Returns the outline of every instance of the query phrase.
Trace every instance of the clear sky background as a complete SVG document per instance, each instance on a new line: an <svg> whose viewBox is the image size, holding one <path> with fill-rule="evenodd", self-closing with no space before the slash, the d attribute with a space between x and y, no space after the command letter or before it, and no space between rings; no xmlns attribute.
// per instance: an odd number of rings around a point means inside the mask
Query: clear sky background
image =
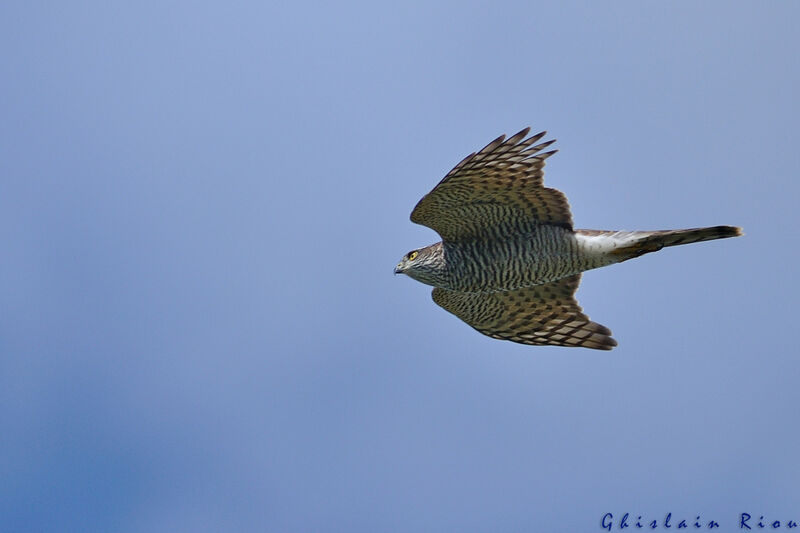
<svg viewBox="0 0 800 533"><path fill-rule="evenodd" d="M797 2L361 2L9 2L0 12L0 530L145 533L214 531L337 532L599 532L602 514L713 519L732 532L740 512L800 523L800 364L796 315L800 178L800 39ZM613 330L620 346L612 352L522 346L482 336L431 302L429 288L391 271L404 252L439 240L435 232L409 222L411 208L453 165L500 134L528 127L548 130L561 152L548 161L546 183L568 194L577 228L662 229L722 224L741 225L746 237L671 249L586 274L577 297L590 316Z"/></svg>

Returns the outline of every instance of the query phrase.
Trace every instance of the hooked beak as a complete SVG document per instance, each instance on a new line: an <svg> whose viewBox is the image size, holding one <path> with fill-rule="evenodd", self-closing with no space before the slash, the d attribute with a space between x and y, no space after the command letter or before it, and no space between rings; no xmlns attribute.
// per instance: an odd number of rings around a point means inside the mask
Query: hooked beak
<svg viewBox="0 0 800 533"><path fill-rule="evenodd" d="M396 275L402 273L403 273L403 271L400 267L400 265L399 265L394 268L394 274Z"/></svg>

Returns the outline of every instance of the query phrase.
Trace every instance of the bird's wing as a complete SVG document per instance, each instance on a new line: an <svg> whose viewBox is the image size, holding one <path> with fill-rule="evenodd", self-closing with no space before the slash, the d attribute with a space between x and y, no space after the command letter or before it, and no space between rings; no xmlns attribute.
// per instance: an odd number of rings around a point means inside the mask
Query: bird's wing
<svg viewBox="0 0 800 533"><path fill-rule="evenodd" d="M560 191L543 186L543 169L546 159L557 151L540 152L555 141L535 144L545 135L545 131L526 139L529 127L507 139L503 135L478 152L468 156L452 169L433 190L421 199L411 214L411 221L430 227L439 233L444 240L451 241L529 233L542 224L556 225L572 229L572 220L567 199Z"/></svg>
<svg viewBox="0 0 800 533"><path fill-rule="evenodd" d="M531 345L552 345L610 350L617 345L608 328L592 321L583 313L574 296L580 280L580 273L551 283L510 291L487 293L467 293L435 288L432 294L435 302L480 332L491 337Z"/></svg>

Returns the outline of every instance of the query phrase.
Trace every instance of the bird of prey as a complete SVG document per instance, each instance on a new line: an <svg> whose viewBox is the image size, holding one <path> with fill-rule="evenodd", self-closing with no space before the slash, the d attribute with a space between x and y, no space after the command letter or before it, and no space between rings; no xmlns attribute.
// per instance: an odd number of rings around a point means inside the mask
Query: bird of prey
<svg viewBox="0 0 800 533"><path fill-rule="evenodd" d="M415 206L410 221L433 228L443 241L408 252L393 271L434 287L432 295L436 303L485 335L529 345L551 345L609 350L617 345L608 328L592 321L583 313L574 296L583 271L625 261L666 247L742 235L740 228L729 226L653 231L613 231L574 229L568 202L564 194L543 184L544 161L557 150L545 151L555 140L539 143L545 132L528 137L529 127L507 139L504 135L462 160Z"/></svg>

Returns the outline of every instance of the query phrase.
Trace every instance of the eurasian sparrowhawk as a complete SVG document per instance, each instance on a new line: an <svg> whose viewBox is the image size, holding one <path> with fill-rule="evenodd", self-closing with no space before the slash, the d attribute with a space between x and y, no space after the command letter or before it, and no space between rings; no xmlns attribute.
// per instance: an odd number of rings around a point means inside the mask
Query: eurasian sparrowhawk
<svg viewBox="0 0 800 533"><path fill-rule="evenodd" d="M574 229L567 199L562 192L543 186L543 166L555 150L543 152L554 140L536 144L546 132L526 138L529 127L506 140L502 135L481 150L466 157L449 172L433 190L421 199L411 214L411 221L433 228L442 238L441 242L408 252L394 270L433 287L433 301L485 335L530 345L574 346L608 350L617 345L608 328L591 321L582 311L574 296L580 281L581 272L634 258L665 247L742 235L740 228L728 226L658 231L605 231Z"/></svg>

